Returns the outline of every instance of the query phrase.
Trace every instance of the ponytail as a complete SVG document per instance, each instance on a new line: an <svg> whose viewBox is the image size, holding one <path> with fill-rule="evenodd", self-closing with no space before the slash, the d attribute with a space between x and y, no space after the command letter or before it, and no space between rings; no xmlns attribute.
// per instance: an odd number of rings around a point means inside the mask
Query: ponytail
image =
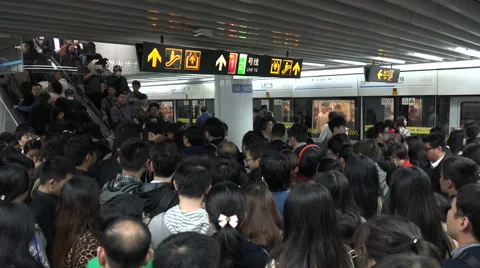
<svg viewBox="0 0 480 268"><path fill-rule="evenodd" d="M228 224L223 227L222 228L220 224L221 229L216 233L214 237L219 242L221 250L221 257L220 268L224 268L233 267L237 261L241 260L245 252L245 239L236 228L232 227L231 224Z"/></svg>
<svg viewBox="0 0 480 268"><path fill-rule="evenodd" d="M411 244L412 249L417 255L424 256L428 256L435 259L443 259L437 247L423 239L414 238L412 241L412 246Z"/></svg>

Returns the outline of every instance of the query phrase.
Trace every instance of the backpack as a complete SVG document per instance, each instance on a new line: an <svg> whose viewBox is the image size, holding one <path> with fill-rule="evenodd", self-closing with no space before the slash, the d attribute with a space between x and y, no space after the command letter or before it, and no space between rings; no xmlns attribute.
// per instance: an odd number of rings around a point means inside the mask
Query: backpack
<svg viewBox="0 0 480 268"><path fill-rule="evenodd" d="M156 216L164 212L165 212L173 206L175 199L178 204L178 196L173 187L165 185L161 187L154 190L155 191L154 198L149 199L152 202L147 202L144 209L144 213L148 214L148 217L151 219ZM143 199L142 194L138 195Z"/></svg>
<svg viewBox="0 0 480 268"><path fill-rule="evenodd" d="M137 188L141 186L141 184L137 184L137 183L127 185L116 191L114 187L113 187L115 180L116 179L114 179L109 182L108 181L107 187L100 195L100 201L102 205L104 204L113 198L118 195L125 194L132 194Z"/></svg>

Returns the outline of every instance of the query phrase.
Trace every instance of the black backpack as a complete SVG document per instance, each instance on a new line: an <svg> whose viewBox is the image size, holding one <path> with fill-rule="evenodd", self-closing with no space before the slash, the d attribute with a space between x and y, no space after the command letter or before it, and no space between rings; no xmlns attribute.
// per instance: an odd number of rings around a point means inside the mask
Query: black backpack
<svg viewBox="0 0 480 268"><path fill-rule="evenodd" d="M134 183L130 184L129 184L117 190L113 187L114 184L116 179L114 179L109 182L108 181L107 187L100 195L100 200L102 205L106 203L115 197L115 196L123 194L131 194L138 188L143 184Z"/></svg>
<svg viewBox="0 0 480 268"><path fill-rule="evenodd" d="M150 219L160 214L165 212L172 207L178 204L178 196L174 189L173 184L165 184L160 187L148 192L141 192L137 191L136 190L134 194L146 201L144 209L145 216Z"/></svg>

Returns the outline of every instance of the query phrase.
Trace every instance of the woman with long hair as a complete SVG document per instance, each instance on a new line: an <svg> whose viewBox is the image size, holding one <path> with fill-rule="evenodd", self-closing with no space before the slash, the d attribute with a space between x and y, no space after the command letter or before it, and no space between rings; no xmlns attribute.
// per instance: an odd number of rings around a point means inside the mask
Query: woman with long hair
<svg viewBox="0 0 480 268"><path fill-rule="evenodd" d="M417 167L403 167L396 170L392 175L389 204L389 210L392 215L404 217L410 220L417 225L420 229L424 238L439 248L442 257L449 257L452 250L452 242L445 232L441 222L441 215L437 206L435 200L430 179L426 172Z"/></svg>
<svg viewBox="0 0 480 268"><path fill-rule="evenodd" d="M462 155L462 151L465 145L466 139L466 135L464 130L455 130L451 132L447 141L447 145L448 145L453 155Z"/></svg>
<svg viewBox="0 0 480 268"><path fill-rule="evenodd" d="M271 252L268 267L283 268L321 268L326 267L345 268L352 267L351 260L346 248L343 244L338 227L334 203L330 194L322 185L311 182L308 182L298 185L293 188L285 203L283 236L282 240Z"/></svg>
<svg viewBox="0 0 480 268"><path fill-rule="evenodd" d="M437 248L432 244L428 242L422 237L422 233L416 225L407 219L400 217L384 216L380 216L360 226L356 231L353 238L354 248L357 254L356 263L356 268L369 268L393 254L402 254L410 256L423 256L433 258L440 264L441 258Z"/></svg>
<svg viewBox="0 0 480 268"><path fill-rule="evenodd" d="M395 128L397 129L398 133L402 135L403 139L404 138L411 136L411 134L407 127L407 120L405 116L398 116L395 121Z"/></svg>
<svg viewBox="0 0 480 268"><path fill-rule="evenodd" d="M360 154L359 156L352 156L348 161L344 172L348 180L356 203L359 207L361 216L368 220L379 213L381 211L380 190L379 177L377 169L374 162L369 158Z"/></svg>
<svg viewBox="0 0 480 268"><path fill-rule="evenodd" d="M215 228L216 233L212 236L219 242L221 250L221 259L219 268L263 268L267 265L268 253L261 245L256 245L249 241L238 229L242 225L246 215L246 200L238 185L231 182L225 182L215 185L210 191L206 200L206 210L209 216L210 221Z"/></svg>
<svg viewBox="0 0 480 268"><path fill-rule="evenodd" d="M88 261L96 256L99 240L100 227L99 216L100 209L99 190L97 183L89 177L76 176L65 183L61 191L58 202L56 216L56 233L52 260L54 268L76 268L85 267Z"/></svg>
<svg viewBox="0 0 480 268"><path fill-rule="evenodd" d="M408 152L408 157L412 165L416 166L424 170L425 170L427 164L424 153L424 150L422 138L419 136L410 136L406 138L405 139L403 143L407 148Z"/></svg>
<svg viewBox="0 0 480 268"><path fill-rule="evenodd" d="M249 241L255 244L264 246L267 250L271 250L281 239L282 221L281 215L278 210L272 194L264 184L250 184L243 187L243 192L245 195L247 204L246 217L239 229L241 233L245 235Z"/></svg>

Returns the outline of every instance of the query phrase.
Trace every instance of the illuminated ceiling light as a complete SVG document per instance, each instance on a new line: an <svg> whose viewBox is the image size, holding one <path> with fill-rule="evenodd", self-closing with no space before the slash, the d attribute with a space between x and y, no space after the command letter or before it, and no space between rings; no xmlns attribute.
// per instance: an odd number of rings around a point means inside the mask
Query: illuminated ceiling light
<svg viewBox="0 0 480 268"><path fill-rule="evenodd" d="M338 63L341 63L351 65L358 66L363 65L367 65L367 63L355 61L345 60L331 60Z"/></svg>
<svg viewBox="0 0 480 268"><path fill-rule="evenodd" d="M220 24L223 25L227 23L223 22L217 22L217 24Z"/></svg>
<svg viewBox="0 0 480 268"><path fill-rule="evenodd" d="M243 36L238 36L238 38L243 39L247 39L247 37Z"/></svg>
<svg viewBox="0 0 480 268"><path fill-rule="evenodd" d="M151 26L156 27L158 25L156 24L151 24Z"/></svg>
<svg viewBox="0 0 480 268"><path fill-rule="evenodd" d="M469 49L461 47L457 47L454 49L452 49L456 52L470 56L471 56L475 57L480 58L480 52L476 50Z"/></svg>
<svg viewBox="0 0 480 268"><path fill-rule="evenodd" d="M147 10L147 12L158 14L161 13L159 11L155 10Z"/></svg>
<svg viewBox="0 0 480 268"><path fill-rule="evenodd" d="M405 64L405 61L403 60L394 59L390 58L380 57L372 57L373 60L387 62L401 64Z"/></svg>
<svg viewBox="0 0 480 268"><path fill-rule="evenodd" d="M148 17L149 21L150 20L158 21L160 19L158 18L152 17Z"/></svg>
<svg viewBox="0 0 480 268"><path fill-rule="evenodd" d="M311 66L320 67L324 67L325 65L326 64L315 63L303 62L303 66Z"/></svg>
<svg viewBox="0 0 480 268"><path fill-rule="evenodd" d="M413 53L408 54L415 57L426 59L429 60L439 61L443 61L443 58L436 56L420 53L416 53L417 52Z"/></svg>

